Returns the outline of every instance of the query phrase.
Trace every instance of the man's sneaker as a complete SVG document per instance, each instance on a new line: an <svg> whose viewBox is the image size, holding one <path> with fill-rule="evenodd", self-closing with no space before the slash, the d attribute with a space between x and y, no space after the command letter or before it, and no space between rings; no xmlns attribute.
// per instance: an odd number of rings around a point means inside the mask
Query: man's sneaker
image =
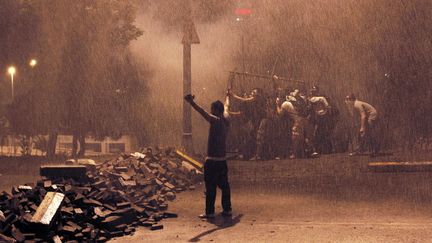
<svg viewBox="0 0 432 243"><path fill-rule="evenodd" d="M232 216L232 211L230 210L228 211L223 211L222 214L221 212L222 216L227 216L228 217Z"/></svg>
<svg viewBox="0 0 432 243"><path fill-rule="evenodd" d="M295 159L296 158L295 155L293 155L293 154L289 156L289 159Z"/></svg>
<svg viewBox="0 0 432 243"><path fill-rule="evenodd" d="M215 214L200 214L198 217L202 219L211 219L215 218Z"/></svg>
<svg viewBox="0 0 432 243"><path fill-rule="evenodd" d="M319 153L315 152L314 151L311 155L312 158L318 158L319 157Z"/></svg>

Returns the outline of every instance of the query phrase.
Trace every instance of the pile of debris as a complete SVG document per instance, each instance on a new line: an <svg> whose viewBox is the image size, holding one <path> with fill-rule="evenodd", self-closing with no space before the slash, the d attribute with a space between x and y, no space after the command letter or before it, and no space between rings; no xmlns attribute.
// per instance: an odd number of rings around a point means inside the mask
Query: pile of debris
<svg viewBox="0 0 432 243"><path fill-rule="evenodd" d="M59 242L69 241L80 242L104 242L111 238L132 234L139 225L155 230L164 228L160 221L164 218L178 217L175 213L167 212L168 206L167 201L174 200L177 193L188 189L193 190L195 183L201 179L202 174L193 164L185 160L181 153L171 148L148 148L142 153L124 154L116 159L105 162L101 164L88 166L78 165L42 166L40 171L43 178L34 185L25 185L12 188L12 195L6 192L0 193L0 242L40 242L44 241Z"/></svg>

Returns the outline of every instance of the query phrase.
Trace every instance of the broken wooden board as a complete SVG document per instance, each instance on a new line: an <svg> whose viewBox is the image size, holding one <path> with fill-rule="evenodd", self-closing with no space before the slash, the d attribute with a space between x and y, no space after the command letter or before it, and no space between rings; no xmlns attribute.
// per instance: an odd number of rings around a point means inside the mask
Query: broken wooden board
<svg viewBox="0 0 432 243"><path fill-rule="evenodd" d="M202 173L195 168L197 167L195 167L187 161L182 161L181 164L182 166L185 170L186 171L190 173L190 172L194 171L198 173Z"/></svg>
<svg viewBox="0 0 432 243"><path fill-rule="evenodd" d="M37 209L31 220L32 223L41 224L45 226L49 226L60 207L61 204L65 196L64 194L56 192L47 192L43 200Z"/></svg>
<svg viewBox="0 0 432 243"><path fill-rule="evenodd" d="M432 172L432 162L422 161L424 162L374 162L368 163L368 170L374 172Z"/></svg>
<svg viewBox="0 0 432 243"><path fill-rule="evenodd" d="M185 154L178 150L176 150L177 155L178 155L184 159L200 169L204 168L203 167L203 164L199 162Z"/></svg>

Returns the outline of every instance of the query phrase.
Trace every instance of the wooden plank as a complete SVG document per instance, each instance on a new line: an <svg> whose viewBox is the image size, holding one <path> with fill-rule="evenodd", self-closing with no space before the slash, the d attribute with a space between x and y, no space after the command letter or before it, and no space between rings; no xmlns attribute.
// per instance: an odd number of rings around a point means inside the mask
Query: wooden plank
<svg viewBox="0 0 432 243"><path fill-rule="evenodd" d="M197 167L201 169L203 168L203 164L197 161L185 154L178 150L176 150L176 153L181 157L187 161L191 163Z"/></svg>
<svg viewBox="0 0 432 243"><path fill-rule="evenodd" d="M181 163L183 168L189 173L193 171L197 171L196 167L192 165L192 164L187 161L182 161Z"/></svg>
<svg viewBox="0 0 432 243"><path fill-rule="evenodd" d="M422 161L424 162L374 162L368 163L368 167L369 171L378 172L432 172L432 162L426 161Z"/></svg>
<svg viewBox="0 0 432 243"><path fill-rule="evenodd" d="M32 223L41 224L45 226L49 226L57 212L60 208L62 202L65 196L64 194L56 192L47 192L42 202L37 209L31 220Z"/></svg>
<svg viewBox="0 0 432 243"><path fill-rule="evenodd" d="M46 166L41 166L40 169L40 175L43 176L51 178L62 177L85 177L87 169L86 166L82 165L48 165Z"/></svg>

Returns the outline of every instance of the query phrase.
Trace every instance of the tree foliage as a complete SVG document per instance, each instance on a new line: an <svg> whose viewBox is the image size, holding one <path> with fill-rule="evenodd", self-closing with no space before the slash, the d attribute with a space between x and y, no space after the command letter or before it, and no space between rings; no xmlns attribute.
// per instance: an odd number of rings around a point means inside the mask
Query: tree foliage
<svg viewBox="0 0 432 243"><path fill-rule="evenodd" d="M31 28L24 28L17 30L15 35L11 35L5 45L0 45L0 52L10 54L11 59L30 53L38 58L38 65L32 70L26 66L26 57L18 69L27 70L19 77L23 87L9 108L9 118L15 132L24 135L53 134L65 133L80 137L91 135L100 138L108 136L117 137L140 125L130 125L143 122L137 119L131 119L130 112L135 109L135 99L140 100L146 90L145 84L138 74L138 68L131 59L128 49L128 44L144 33L134 25L135 8L130 1L105 0L91 1L42 0L17 2L8 5L3 1L7 21L17 18L16 23L32 22ZM8 48L1 48L12 43L19 43L12 53ZM25 39L30 43L27 49L18 48ZM2 27L10 28L11 22ZM17 17L12 9L20 13Z"/></svg>

